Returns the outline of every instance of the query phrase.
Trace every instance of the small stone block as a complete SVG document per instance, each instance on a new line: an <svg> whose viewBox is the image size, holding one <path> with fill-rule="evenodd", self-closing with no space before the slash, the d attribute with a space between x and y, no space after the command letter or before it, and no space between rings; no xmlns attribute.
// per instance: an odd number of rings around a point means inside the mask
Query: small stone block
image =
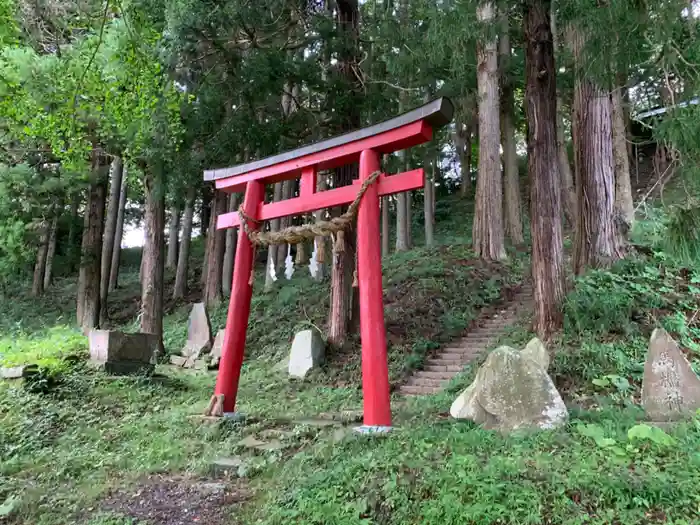
<svg viewBox="0 0 700 525"><path fill-rule="evenodd" d="M265 451L274 451L283 449L286 446L279 440L272 440L268 443L264 443L261 445L254 447L256 450Z"/></svg>
<svg viewBox="0 0 700 525"><path fill-rule="evenodd" d="M386 426L372 426L364 425L359 427L355 427L353 430L358 433L362 434L373 435L384 435L392 431L392 427Z"/></svg>
<svg viewBox="0 0 700 525"><path fill-rule="evenodd" d="M199 370L199 371L203 370L207 370L208 368L209 361L206 359L199 359L194 362L193 367L195 370Z"/></svg>
<svg viewBox="0 0 700 525"><path fill-rule="evenodd" d="M237 443L238 446L242 446L248 448L257 448L262 445L267 444L263 441L259 440L251 435L246 437Z"/></svg>
<svg viewBox="0 0 700 525"><path fill-rule="evenodd" d="M0 378L5 379L21 379L24 375L25 366L18 366L16 367L0 368Z"/></svg>
<svg viewBox="0 0 700 525"><path fill-rule="evenodd" d="M222 458L217 458L211 463L210 468L212 475L217 478L232 476L237 476L239 468L244 465L244 461L238 457L230 457L232 458L220 457Z"/></svg>
<svg viewBox="0 0 700 525"><path fill-rule="evenodd" d="M120 331L92 330L89 334L90 359L93 364L101 366L108 362L137 362L155 364L157 347L158 342L157 337L151 334L139 333L128 334Z"/></svg>
<svg viewBox="0 0 700 525"><path fill-rule="evenodd" d="M204 302L194 304L188 320L188 334L186 344L182 351L182 356L190 357L196 354L195 361L202 352L208 352L212 346L212 333L210 320Z"/></svg>
<svg viewBox="0 0 700 525"><path fill-rule="evenodd" d="M341 423L330 419L323 419L319 418L317 419L305 419L295 420L292 422L296 425L302 426L319 427L319 428L333 426L339 426Z"/></svg>
<svg viewBox="0 0 700 525"><path fill-rule="evenodd" d="M325 344L319 332L314 329L310 329L299 332L295 335L290 354L289 359L288 371L290 376L302 379L313 369L318 367L323 363L325 356Z"/></svg>
<svg viewBox="0 0 700 525"><path fill-rule="evenodd" d="M184 367L186 362L187 362L188 358L178 355L171 355L170 358L170 363L176 366L180 367Z"/></svg>

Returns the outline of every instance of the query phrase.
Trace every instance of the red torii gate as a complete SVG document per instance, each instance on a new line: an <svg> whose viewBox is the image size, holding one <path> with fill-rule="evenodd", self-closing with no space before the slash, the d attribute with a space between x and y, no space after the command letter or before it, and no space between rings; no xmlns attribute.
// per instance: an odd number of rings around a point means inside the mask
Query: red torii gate
<svg viewBox="0 0 700 525"><path fill-rule="evenodd" d="M204 181L215 181L216 189L231 192L245 191L243 212L254 221L264 221L347 204L354 200L362 183L380 168L380 155L406 149L432 140L433 129L450 123L454 105L446 98L440 98L421 107L382 123L275 156L229 168L205 171ZM357 268L359 289L364 409L364 426L360 428L367 431L385 431L391 428L391 415L382 285L379 197L424 187L423 168L391 176L381 175L376 183L370 185L361 200L357 218ZM254 263L254 249L248 236L242 233L238 236L231 295L215 392L208 415L233 415L243 359L252 293L250 278ZM335 168L359 161L359 179L351 185L316 193L317 171ZM265 205L265 185L299 177L300 181L299 197ZM218 217L217 229L239 227L240 223L238 213L228 213Z"/></svg>

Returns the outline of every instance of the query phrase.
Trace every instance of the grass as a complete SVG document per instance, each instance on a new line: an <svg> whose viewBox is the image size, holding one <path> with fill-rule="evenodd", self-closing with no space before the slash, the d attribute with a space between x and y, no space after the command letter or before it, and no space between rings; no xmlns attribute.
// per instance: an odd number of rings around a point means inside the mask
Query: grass
<svg viewBox="0 0 700 525"><path fill-rule="evenodd" d="M657 443L648 438L628 438L629 429L639 428L631 416L617 411L597 414L597 419L575 419L565 428L552 432L503 436L475 428L468 423L419 417L406 421L394 433L383 439L351 439L338 444L322 443L295 456L282 471L259 480L263 504L250 509L248 520L259 523L358 524L519 524L695 523L699 517L697 484L700 480L697 452L700 438L696 422L676 429L670 443ZM450 397L442 396L429 402L430 414L450 404ZM604 435L607 442L590 436ZM612 450L612 443L623 452Z"/></svg>
<svg viewBox="0 0 700 525"><path fill-rule="evenodd" d="M53 383L0 383L0 522L5 501L15 524L135 525L136 519L101 504L111 489L142 490L144 478L152 474L206 476L214 456L244 455L243 473L255 498L245 506L230 509L231 522L272 524L557 524L687 524L700 522L700 420L693 419L665 432L644 427L638 401L647 342L651 329L662 323L682 344L695 366L700 332L697 317L700 273L669 256L653 241L664 236L653 216L639 230L652 255L632 257L607 271L595 271L577 279L564 307L565 330L549 347L555 353L550 372L571 408L571 423L554 431L503 436L445 417L452 399L472 381L478 362L465 369L441 395L413 400L394 400L396 430L381 438L350 434L336 440L333 431L290 425L281 421L362 407L358 340L331 354L327 366L304 381L291 381L278 368L297 329L325 325L329 284L313 282L300 273L270 293L255 293L237 408L250 416L245 424L204 425L191 417L202 412L213 390L214 374L159 368L156 378L109 378L68 357L85 354L85 338L64 326L72 316L67 299L75 288L61 280L46 302L32 308L32 300L21 295L0 304L0 353L5 364L36 361L56 372ZM385 304L391 380L397 384L433 351L464 333L482 308L497 301L520 283L526 261L515 252L507 264L478 263L463 242L469 240L469 211L457 200L439 206L438 247L392 255L385 263ZM124 326L134 328L133 303L138 296L136 264L132 264L111 307ZM284 450L248 453L238 443L244 435L258 435L271 428L289 431ZM165 321L167 350L177 352L185 340L188 306L173 304ZM502 342L519 348L531 337L525 323L507 333ZM215 330L223 326L226 309L224 305L210 312Z"/></svg>

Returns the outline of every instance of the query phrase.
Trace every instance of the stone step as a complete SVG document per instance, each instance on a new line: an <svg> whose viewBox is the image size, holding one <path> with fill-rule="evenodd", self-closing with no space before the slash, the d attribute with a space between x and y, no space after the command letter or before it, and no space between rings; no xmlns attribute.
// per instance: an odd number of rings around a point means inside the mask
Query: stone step
<svg viewBox="0 0 700 525"><path fill-rule="evenodd" d="M441 357L437 358L434 358L425 363L428 365L443 366L463 366L468 360L463 359L461 358L457 359L453 358L446 358Z"/></svg>
<svg viewBox="0 0 700 525"><path fill-rule="evenodd" d="M448 372L438 372L423 370L417 372L413 377L420 378L435 379L443 381L449 381L457 374Z"/></svg>
<svg viewBox="0 0 700 525"><path fill-rule="evenodd" d="M439 389L414 386L403 385L405 386L400 387L399 392L404 395L413 396L431 395L439 392Z"/></svg>
<svg viewBox="0 0 700 525"><path fill-rule="evenodd" d="M449 359L470 358L476 354L474 352L463 349L459 349L450 349L440 353L438 357L444 357Z"/></svg>
<svg viewBox="0 0 700 525"><path fill-rule="evenodd" d="M420 378L416 376L410 379L406 386L415 386L427 388L434 388L441 389L448 382L444 380L431 379L427 378Z"/></svg>
<svg viewBox="0 0 700 525"><path fill-rule="evenodd" d="M463 367L458 365L441 365L427 364L424 368L425 371L434 372L443 372L452 373L456 374L461 372L463 369Z"/></svg>

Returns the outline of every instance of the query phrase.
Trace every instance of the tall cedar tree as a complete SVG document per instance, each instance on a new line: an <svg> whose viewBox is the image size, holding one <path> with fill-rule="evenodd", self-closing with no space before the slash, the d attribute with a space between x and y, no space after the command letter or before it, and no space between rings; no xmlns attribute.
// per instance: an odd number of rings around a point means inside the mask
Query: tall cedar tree
<svg viewBox="0 0 700 525"><path fill-rule="evenodd" d="M558 166L556 80L553 39L550 23L550 2L546 0L528 0L525 5L524 28L526 48L526 110L528 125L528 169L531 191L530 209L532 245L532 268L535 302L534 328L540 337L547 338L561 326L562 316L560 308L564 295L564 267L561 213L561 180Z"/></svg>
<svg viewBox="0 0 700 525"><path fill-rule="evenodd" d="M338 56L338 69L349 89L343 94L343 98L337 110L340 120L339 131L348 131L359 128L361 124L360 104L358 99L361 95L358 77L359 59L359 13L357 0L338 0L336 6L336 27L342 46ZM357 309L357 301L352 297L359 295L352 293L353 274L355 267L355 231L349 231L344 234L344 251L334 250L331 277L331 303L329 315L328 343L339 348L346 343L351 320L357 320L357 315L352 313ZM335 188L351 184L357 173L357 165L350 165L335 170Z"/></svg>
<svg viewBox="0 0 700 525"><path fill-rule="evenodd" d="M500 157L499 93L498 82L497 38L481 39L477 47L478 62L477 71L477 78L479 98L479 163L473 231L473 245L476 255L486 260L502 260L506 258L504 243L502 179ZM486 0L477 7L477 18L483 25L492 24L495 19L495 4Z"/></svg>
<svg viewBox="0 0 700 525"><path fill-rule="evenodd" d="M514 245L520 245L524 244L518 161L515 136L515 115L514 88L511 70L511 51L508 15L504 13L501 17L501 33L499 43L499 63L501 86L500 113L501 135L501 142L503 151L505 214L505 222L506 232Z"/></svg>
<svg viewBox="0 0 700 525"><path fill-rule="evenodd" d="M145 237L142 270L142 285L141 318L140 328L143 333L153 334L157 337L159 354L163 352L163 308L165 253L165 193L163 180L162 167L157 163L153 166L146 166L144 170L145 204L145 217L144 221Z"/></svg>
<svg viewBox="0 0 700 525"><path fill-rule="evenodd" d="M586 76L582 68L582 54L585 43L584 33L573 26L568 33L577 63L574 102L575 113L574 118L575 149L577 172L578 217L574 257L574 269L576 274L580 274L590 267L596 268L608 266L623 256L623 247L615 218L615 176L613 154L612 119L612 106L609 93L602 89Z"/></svg>

